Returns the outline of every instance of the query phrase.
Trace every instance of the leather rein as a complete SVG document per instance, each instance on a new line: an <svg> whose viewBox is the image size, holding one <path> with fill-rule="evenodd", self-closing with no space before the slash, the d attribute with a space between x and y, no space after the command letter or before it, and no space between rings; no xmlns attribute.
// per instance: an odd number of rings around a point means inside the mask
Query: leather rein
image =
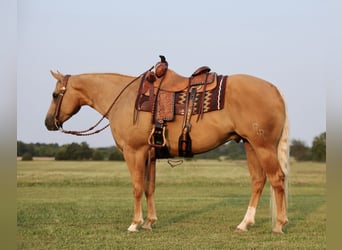
<svg viewBox="0 0 342 250"><path fill-rule="evenodd" d="M93 130L104 120L120 97L128 87L132 84L143 75L150 71L155 67L153 65L150 69L135 78L124 87L119 93L107 110L96 124L89 128L85 130L77 131L68 130L64 130L61 123L59 122L58 118L60 113L62 101L67 88L68 81L71 76L72 75L65 75L62 81L62 86L59 93L58 94L56 107L54 115L55 125L57 129L61 132L78 136L87 136L99 133L100 132L107 128L110 124L110 123L99 129L94 131L91 130Z"/></svg>

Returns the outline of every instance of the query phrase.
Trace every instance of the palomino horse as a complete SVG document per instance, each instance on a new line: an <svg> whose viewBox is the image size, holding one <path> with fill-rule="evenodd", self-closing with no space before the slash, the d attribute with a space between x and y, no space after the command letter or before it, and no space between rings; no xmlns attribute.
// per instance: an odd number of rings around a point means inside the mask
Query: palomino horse
<svg viewBox="0 0 342 250"><path fill-rule="evenodd" d="M208 151L231 140L243 140L247 156L248 166L251 178L252 191L248 207L244 218L237 227L237 231L247 231L249 225L254 224L256 209L267 178L273 189L273 219L273 232L282 234L282 227L289 221L286 214L287 196L287 186L289 143L288 118L284 98L275 86L264 80L248 75L239 74L228 76L225 91L224 109L207 113L197 122L193 122L191 129L192 145L192 152L196 154ZM154 200L156 161L154 148L147 144L152 127L150 112L139 112L139 119L134 123L135 109L135 104L142 76L134 77L120 74L106 73L71 75L50 72L57 81L53 94L53 98L45 120L45 124L48 130L62 130L62 124L79 111L81 105L87 105L93 108L109 120L109 124L117 147L122 151L130 172L133 189L134 203L134 212L132 224L128 227L128 231L137 231L143 223L142 199L144 192L147 200L147 218L143 228L151 229L157 218ZM174 121L168 123L167 130L167 142L169 146L171 156L178 156L178 139L182 129L183 117L176 114ZM171 77L184 78L168 68L166 73ZM196 120L197 114L192 119Z"/></svg>

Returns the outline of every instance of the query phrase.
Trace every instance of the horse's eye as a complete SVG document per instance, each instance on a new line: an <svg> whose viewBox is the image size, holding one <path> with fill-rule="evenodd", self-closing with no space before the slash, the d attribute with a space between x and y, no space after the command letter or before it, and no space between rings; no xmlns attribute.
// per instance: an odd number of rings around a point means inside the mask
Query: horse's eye
<svg viewBox="0 0 342 250"><path fill-rule="evenodd" d="M55 92L53 92L52 96L55 100L57 98L59 94Z"/></svg>

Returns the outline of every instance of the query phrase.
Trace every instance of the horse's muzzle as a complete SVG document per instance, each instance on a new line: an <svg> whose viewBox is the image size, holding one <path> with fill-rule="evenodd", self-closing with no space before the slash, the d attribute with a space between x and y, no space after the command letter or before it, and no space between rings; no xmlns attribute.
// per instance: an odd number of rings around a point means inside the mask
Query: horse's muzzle
<svg viewBox="0 0 342 250"><path fill-rule="evenodd" d="M45 120L45 124L46 128L50 131L54 131L59 130L60 125L58 124L56 124L54 116L47 116Z"/></svg>

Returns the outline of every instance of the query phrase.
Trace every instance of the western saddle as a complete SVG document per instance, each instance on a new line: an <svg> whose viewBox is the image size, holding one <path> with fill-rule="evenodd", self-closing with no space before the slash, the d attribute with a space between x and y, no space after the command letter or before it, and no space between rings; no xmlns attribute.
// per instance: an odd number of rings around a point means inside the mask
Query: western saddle
<svg viewBox="0 0 342 250"><path fill-rule="evenodd" d="M160 56L161 60L154 66L154 71L150 70L145 73L142 78L135 104L135 108L134 123L138 118L138 111L152 112L152 121L153 127L147 143L156 148L156 154L157 158L171 158L167 147L166 128L166 123L174 121L174 115L183 115L184 117L182 130L179 138L178 149L179 156L186 157L193 157L190 134L191 124L190 122L192 115L197 115L197 122L202 119L205 112L223 109L224 105L224 95L227 76L218 75L206 66L199 67L190 77L183 77L168 68L168 63L164 56Z"/></svg>

